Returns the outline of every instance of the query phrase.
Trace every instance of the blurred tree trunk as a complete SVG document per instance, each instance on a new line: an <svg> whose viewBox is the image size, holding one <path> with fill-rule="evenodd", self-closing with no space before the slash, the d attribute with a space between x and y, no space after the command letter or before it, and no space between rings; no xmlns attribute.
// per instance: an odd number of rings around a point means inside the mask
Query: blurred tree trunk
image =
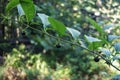
<svg viewBox="0 0 120 80"><path fill-rule="evenodd" d="M0 0L0 16L3 14L4 14L4 12L5 6L7 1L3 0ZM0 38L3 39L4 37L4 29L5 25L1 23L0 23ZM3 20L1 16L0 18L0 22L2 22L2 21Z"/></svg>
<svg viewBox="0 0 120 80"><path fill-rule="evenodd" d="M2 22L3 19L1 15L4 14L4 10L7 2L6 0L0 0L0 39L4 40L4 36L5 34L4 29L5 31L5 26ZM3 52L0 48L0 55L3 55ZM1 42L0 41L0 43L1 43Z"/></svg>

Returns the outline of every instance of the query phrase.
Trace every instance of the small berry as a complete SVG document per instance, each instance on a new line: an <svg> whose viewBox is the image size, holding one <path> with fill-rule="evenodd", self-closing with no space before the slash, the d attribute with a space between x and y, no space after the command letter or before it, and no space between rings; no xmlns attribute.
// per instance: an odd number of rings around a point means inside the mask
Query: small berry
<svg viewBox="0 0 120 80"><path fill-rule="evenodd" d="M95 62L99 62L100 58L99 57L95 57L94 60Z"/></svg>
<svg viewBox="0 0 120 80"><path fill-rule="evenodd" d="M20 33L24 36L25 36L25 32Z"/></svg>
<svg viewBox="0 0 120 80"><path fill-rule="evenodd" d="M61 46L58 42L58 44L56 44L56 48L61 48Z"/></svg>

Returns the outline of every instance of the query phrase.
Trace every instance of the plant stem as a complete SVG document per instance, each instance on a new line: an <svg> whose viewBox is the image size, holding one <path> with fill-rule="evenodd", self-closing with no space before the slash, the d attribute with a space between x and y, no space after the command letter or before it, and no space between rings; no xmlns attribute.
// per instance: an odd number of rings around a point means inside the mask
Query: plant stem
<svg viewBox="0 0 120 80"><path fill-rule="evenodd" d="M120 69L114 65L107 59L98 52L92 51L87 48L84 47L77 43L72 43L71 41L65 40L61 38L60 37L59 40L60 40L67 43L78 46L88 51L92 54L95 54L99 56L104 60L107 61L105 62L110 64L108 65L110 65L116 69L116 70L120 71ZM29 26L29 28L33 29L34 30L38 31L47 35L56 39L58 39L57 37L54 36L49 34L49 33L41 31L41 30L34 28Z"/></svg>

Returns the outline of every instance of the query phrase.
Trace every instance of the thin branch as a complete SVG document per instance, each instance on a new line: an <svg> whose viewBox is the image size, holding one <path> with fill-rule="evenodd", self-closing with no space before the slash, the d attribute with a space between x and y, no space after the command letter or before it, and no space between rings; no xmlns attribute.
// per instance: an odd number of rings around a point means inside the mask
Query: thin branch
<svg viewBox="0 0 120 80"><path fill-rule="evenodd" d="M114 65L107 59L98 52L96 52L89 50L89 49L82 46L80 44L71 42L72 41L65 40L61 38L59 38L60 40L70 44L78 46L88 51L92 54L95 54L99 56L104 60L107 62L105 63L107 63L113 67L117 70L120 71L120 69ZM38 31L47 35L56 39L58 39L58 38L54 36L49 34L49 33L41 31L41 30L34 28L30 26L27 28L30 28L34 30ZM27 26L28 26L28 25L27 24Z"/></svg>

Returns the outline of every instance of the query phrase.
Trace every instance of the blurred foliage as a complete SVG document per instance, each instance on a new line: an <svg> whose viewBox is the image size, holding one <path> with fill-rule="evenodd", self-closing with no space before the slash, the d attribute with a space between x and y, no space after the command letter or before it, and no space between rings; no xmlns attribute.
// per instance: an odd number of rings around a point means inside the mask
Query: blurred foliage
<svg viewBox="0 0 120 80"><path fill-rule="evenodd" d="M3 71L1 76L2 80L15 80L13 79L22 80L32 80L36 79L37 80L75 80L82 79L80 80L86 79L84 80L92 79L90 80L99 79L103 79L112 78L110 77L112 74L110 72L106 67L101 65L102 64L104 65L103 62L100 62L101 64L99 64L93 61L92 56L90 58L90 54L83 51L81 52L79 49L79 53L74 51L66 51L70 53L64 53L62 57L63 58L61 61L60 53L54 53L44 54L40 53L34 54L29 52L25 50L25 45L21 44L18 49L14 48L10 54L5 57L6 60L4 66L6 67L2 68L1 66L1 68ZM81 53L84 52L84 54ZM105 71L102 71L103 70ZM94 77L95 76L97 77Z"/></svg>
<svg viewBox="0 0 120 80"><path fill-rule="evenodd" d="M113 58L114 59L119 61L120 58L115 56L118 56L120 52L120 48L119 44L120 40L119 38L120 34L119 19L120 18L119 13L120 12L118 9L120 8L119 4L120 4L119 0L57 0L59 1L53 0L34 0L36 11L36 15L33 19L33 20L28 23L25 18L24 16L18 16L18 13L16 8L15 8L6 16L4 13L5 9L4 11L0 13L0 17L1 23L5 25L5 30L4 35L5 36L0 39L11 41L10 42L4 43L0 43L0 51L3 51L5 54L5 60L6 58L5 64L1 67L1 71L2 70L4 66L4 70L0 75L2 79L3 80L12 80L16 78L18 79L16 80L35 80L33 79L40 80L99 80L97 79L104 80L108 80L112 77L115 72L116 71L112 71L107 65L106 66L104 61L100 59L100 61L95 63L94 58L97 55L92 55L87 51L82 48L75 45L70 44L63 41L59 40L58 34L54 31L51 31L51 28L48 27L46 31L50 34L57 37L57 39L45 34L39 31L44 31L44 25L42 21L37 14L38 13L43 13L57 19L58 20L62 22L66 26L70 28L72 28L80 32L80 38L82 42L86 47L87 45L89 49L96 50L100 46L102 46L102 50L107 58L114 62ZM104 37L104 41L106 39L108 43L103 46L104 42L95 42L94 44L90 43L94 40L100 41L99 40L99 39L103 39L99 33L100 29L104 30L105 31L107 36ZM69 36L68 37L64 36L66 37L61 37L62 39L69 40L74 43L78 42ZM91 20L86 19L86 17L89 17L96 21L97 23ZM87 36L88 40L84 40L85 36L84 35L90 35L88 36ZM96 29L94 25L98 24L101 28L96 27ZM33 30L32 28L39 29L37 30ZM60 30L58 29L53 28L58 31ZM51 20L57 22L59 21ZM27 27L31 26L31 28ZM92 36L94 37L89 37ZM110 57L109 55L110 52Z"/></svg>

